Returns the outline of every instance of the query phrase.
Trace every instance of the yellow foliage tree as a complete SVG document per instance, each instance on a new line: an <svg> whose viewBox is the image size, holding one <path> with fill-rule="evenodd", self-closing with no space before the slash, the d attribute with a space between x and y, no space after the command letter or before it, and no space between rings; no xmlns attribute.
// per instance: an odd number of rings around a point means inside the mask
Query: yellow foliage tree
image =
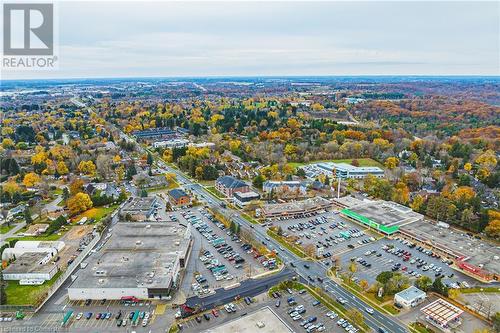
<svg viewBox="0 0 500 333"><path fill-rule="evenodd" d="M67 204L69 210L72 215L75 215L82 212L92 208L93 204L91 199L89 195L85 193L79 192L74 196L68 199Z"/></svg>
<svg viewBox="0 0 500 333"><path fill-rule="evenodd" d="M20 187L15 181L11 180L9 180L1 187L3 187L3 191L7 193L11 196L12 196L16 193L18 193L21 191Z"/></svg>
<svg viewBox="0 0 500 333"><path fill-rule="evenodd" d="M32 187L39 183L40 182L40 178L36 173L32 172L30 172L25 175L23 179L23 184L27 187Z"/></svg>
<svg viewBox="0 0 500 333"><path fill-rule="evenodd" d="M65 175L69 173L69 170L67 166L64 161L60 161L57 163L57 167L56 169L58 174L63 175Z"/></svg>
<svg viewBox="0 0 500 333"><path fill-rule="evenodd" d="M2 142L2 147L6 149L13 148L15 145L13 140L9 138L4 138Z"/></svg>
<svg viewBox="0 0 500 333"><path fill-rule="evenodd" d="M387 168L391 170L397 167L399 163L399 159L395 157L388 157L385 162L384 164Z"/></svg>
<svg viewBox="0 0 500 333"><path fill-rule="evenodd" d="M94 163L90 160L86 161L81 161L78 166L78 170L82 173L92 177L95 176L96 172L96 167Z"/></svg>

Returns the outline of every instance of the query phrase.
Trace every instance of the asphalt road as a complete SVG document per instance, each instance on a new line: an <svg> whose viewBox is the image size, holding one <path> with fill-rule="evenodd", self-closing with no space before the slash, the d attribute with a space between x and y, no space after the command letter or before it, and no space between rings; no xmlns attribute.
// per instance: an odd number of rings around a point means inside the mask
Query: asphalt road
<svg viewBox="0 0 500 333"><path fill-rule="evenodd" d="M237 222L244 228L250 229L251 223L240 216L239 212L228 208L224 208L220 205L223 201L213 195L201 185L193 181L187 177L180 171L169 166L161 160L156 160L158 166L164 169L168 172L174 173L183 186L207 202L209 206L216 207L221 213ZM279 250L278 253L286 264L293 262L296 264L294 269L296 273L307 280L307 275L326 276L327 267L321 264L308 262L311 268L307 269L302 264L306 262L296 257L296 256L286 249L283 251ZM365 315L365 323L376 331L380 328L384 328L386 331L396 333L408 332L405 326L398 321L385 315L374 309L373 315ZM362 310L370 306L362 300L353 295L335 282L327 279L326 283L319 285L335 297L342 297L348 300L350 306ZM252 233L257 240L261 242L265 242L268 247L273 246L276 250L281 246L275 239L266 240L267 235L265 228L255 225L253 229ZM115 127L120 132L121 136L130 141L136 142L134 139L124 133L119 129ZM137 148L144 153L148 152L141 145L137 144Z"/></svg>
<svg viewBox="0 0 500 333"><path fill-rule="evenodd" d="M292 253L286 249L284 251L279 250L280 244L273 239L267 240L266 229L258 225L254 225L252 233L258 241L263 242L277 250L279 255L287 265L294 261L296 273L306 280L308 275L317 276L327 276L327 267L321 264L308 262L310 268L306 269L303 265L306 262L298 258ZM200 198L202 198L211 206L216 207L223 214L231 218L245 228L250 229L251 223L240 216L238 212L228 208L224 208L220 205L222 201L214 196L201 185L192 181L178 170L171 168L162 161L158 161L159 166L167 170L176 174L178 180ZM387 331L397 333L408 332L404 325L374 309L373 315L369 315L365 313L365 323L376 331L381 327ZM354 307L364 312L363 309L370 306L360 299L350 293L334 281L328 280L320 286L335 297L342 297L348 300L349 307Z"/></svg>

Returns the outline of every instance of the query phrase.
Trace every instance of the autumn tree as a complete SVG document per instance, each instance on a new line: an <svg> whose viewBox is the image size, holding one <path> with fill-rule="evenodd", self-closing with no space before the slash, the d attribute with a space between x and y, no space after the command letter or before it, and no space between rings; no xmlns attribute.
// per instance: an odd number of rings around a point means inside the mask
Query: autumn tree
<svg viewBox="0 0 500 333"><path fill-rule="evenodd" d="M84 174L92 177L96 175L96 167L94 163L90 160L86 161L81 161L78 166L78 170L82 173Z"/></svg>
<svg viewBox="0 0 500 333"><path fill-rule="evenodd" d="M70 183L69 187L70 193L71 195L75 195L78 193L83 191L83 187L84 183L80 178L76 178Z"/></svg>
<svg viewBox="0 0 500 333"><path fill-rule="evenodd" d="M60 161L56 163L58 164L57 165L56 170L59 175L65 175L69 173L69 170L65 162L64 161Z"/></svg>
<svg viewBox="0 0 500 333"><path fill-rule="evenodd" d="M391 170L396 168L399 164L399 159L395 157L388 157L385 161L384 163L385 167Z"/></svg>
<svg viewBox="0 0 500 333"><path fill-rule="evenodd" d="M27 187L32 187L39 183L41 179L39 178L41 177L36 174L37 173L31 172L25 175L23 179L23 184Z"/></svg>
<svg viewBox="0 0 500 333"><path fill-rule="evenodd" d="M67 204L69 210L72 215L75 215L82 212L92 208L93 204L91 199L89 195L85 193L80 192L68 199Z"/></svg>

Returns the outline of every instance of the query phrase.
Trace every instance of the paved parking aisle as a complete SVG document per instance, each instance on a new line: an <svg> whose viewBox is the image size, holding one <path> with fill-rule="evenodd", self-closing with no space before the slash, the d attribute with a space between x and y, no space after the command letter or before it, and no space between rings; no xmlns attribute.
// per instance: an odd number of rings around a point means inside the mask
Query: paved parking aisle
<svg viewBox="0 0 500 333"><path fill-rule="evenodd" d="M437 273L432 267L441 267L440 273L445 275L443 277L443 282L451 284L459 282L465 281L471 285L475 284L474 280L457 271L452 268L440 258L436 258L417 250L417 247L411 247L398 240L392 239L381 239L362 247L357 248L345 253L341 257L342 267L347 267L350 261L360 259L371 265L370 267L366 267L366 265L358 264L358 270L354 277L366 280L371 284L375 282L376 276L384 271L391 271L395 264L399 264L400 268L398 272L402 273L412 279L416 279L417 274L429 276L433 281ZM392 247L406 251L411 254L410 259L405 261L403 256L392 254L384 250L384 246ZM418 267L419 262L414 262L417 258L423 260L427 263ZM427 270L423 270L425 266L431 267Z"/></svg>

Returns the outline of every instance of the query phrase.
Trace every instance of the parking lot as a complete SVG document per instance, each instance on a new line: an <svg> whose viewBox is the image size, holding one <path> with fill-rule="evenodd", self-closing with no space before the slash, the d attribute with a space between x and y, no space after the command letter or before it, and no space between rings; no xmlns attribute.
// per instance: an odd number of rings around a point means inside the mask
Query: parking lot
<svg viewBox="0 0 500 333"><path fill-rule="evenodd" d="M312 295L305 291L290 290L291 294L285 291L281 292L279 297L271 297L266 294L259 295L252 299L252 303L241 300L233 303L235 311L228 312L224 306L216 310L206 312L209 319L205 318L203 313L182 322L182 331L187 333L202 332L223 324L234 319L239 318L264 307L268 307L289 327L295 332L302 332L306 333L317 332L356 332L356 329L347 330L349 323L342 321L340 325L336 323L341 320L338 315L316 300Z"/></svg>
<svg viewBox="0 0 500 333"><path fill-rule="evenodd" d="M263 256L255 258L256 252L249 247L236 236L230 234L226 228L204 209L200 208L169 212L169 218L173 218L181 223L191 224L193 228L192 232L194 240L192 252L181 288L187 296L195 295L200 296L210 295L217 288L230 286L240 281L265 272L274 267Z"/></svg>
<svg viewBox="0 0 500 333"><path fill-rule="evenodd" d="M128 332L132 330L138 331L149 331L149 326L155 319L155 306L148 302L127 303L117 300L95 300L90 302L82 301L69 301L65 296L60 305L64 304L64 311L51 312L41 313L37 321L39 322L38 326L42 332L57 329L61 329L61 324L66 313L72 309L73 315L65 327L70 330L80 331L85 329L96 331L107 332L111 331L118 332ZM137 323L134 327L132 323L133 315L130 314L137 312Z"/></svg>
<svg viewBox="0 0 500 333"><path fill-rule="evenodd" d="M341 217L335 212L326 212L310 217L304 218L282 220L274 222L274 225L278 225L282 227L285 236L290 235L299 237L295 243L305 248L309 245L313 245L325 264L330 264L332 256L341 254L355 248L375 241L375 234L371 231L361 226L347 220Z"/></svg>
<svg viewBox="0 0 500 333"><path fill-rule="evenodd" d="M426 275L433 279L437 277L438 273L443 278L443 282L448 284L452 287L456 287L458 283L463 283L465 280L466 285L473 284L474 280L458 272L449 266L450 261L444 262L443 259L436 255L432 256L431 252L425 253L425 250L419 251L417 246L413 246L407 243L403 243L403 240L393 239L393 240L385 238L359 248L354 249L344 254L341 258L341 267L346 268L351 260L356 260L358 269L354 276L358 279L363 279L371 283L375 282L377 275L384 271L396 271L401 272L411 278L416 278L422 275ZM394 269L396 265L399 269ZM399 250L399 254L395 253Z"/></svg>
<svg viewBox="0 0 500 333"><path fill-rule="evenodd" d="M279 308L275 308L275 311L293 328L295 332L343 332L348 331L349 323L340 317L336 312L332 311L318 301L310 294L304 291L292 291L291 295L286 292L282 292L280 300L281 304ZM350 327L348 332L357 332L357 329ZM288 300L292 297L293 301L289 304ZM311 324L305 324L308 320Z"/></svg>

